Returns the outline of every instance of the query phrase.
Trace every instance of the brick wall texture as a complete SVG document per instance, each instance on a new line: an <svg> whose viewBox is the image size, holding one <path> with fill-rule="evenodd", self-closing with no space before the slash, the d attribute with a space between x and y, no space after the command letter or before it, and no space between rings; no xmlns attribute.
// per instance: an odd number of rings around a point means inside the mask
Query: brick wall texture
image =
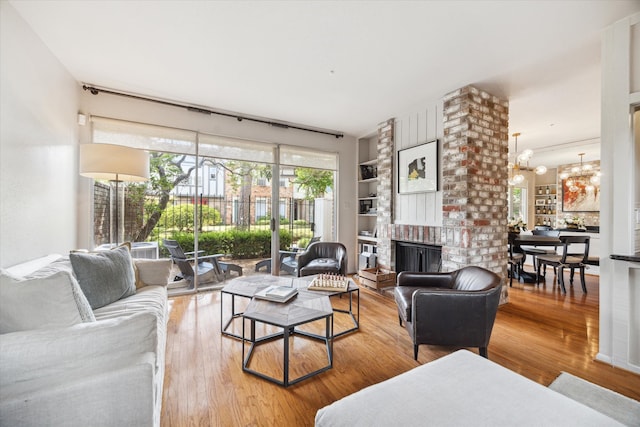
<svg viewBox="0 0 640 427"><path fill-rule="evenodd" d="M442 166L443 214L443 234L442 263L443 271L451 271L466 265L476 265L484 267L506 278L507 252L507 213L508 113L508 102L471 86L466 86L444 96L444 132Z"/></svg>
<svg viewBox="0 0 640 427"><path fill-rule="evenodd" d="M379 236L386 234L386 231L393 222L393 206L394 188L393 183L394 139L394 119L390 119L378 125L377 160L378 181L377 188L377 214L376 225ZM391 269L392 263L394 259L394 246L390 238L380 238L377 247L378 265L383 268Z"/></svg>

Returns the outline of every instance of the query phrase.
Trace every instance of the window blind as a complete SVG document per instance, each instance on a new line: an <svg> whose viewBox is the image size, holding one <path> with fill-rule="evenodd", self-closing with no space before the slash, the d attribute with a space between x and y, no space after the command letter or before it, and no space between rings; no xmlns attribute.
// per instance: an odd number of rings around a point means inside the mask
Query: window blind
<svg viewBox="0 0 640 427"><path fill-rule="evenodd" d="M291 146L280 146L280 164L284 166L305 167L310 168L330 170L336 171L338 167L338 158L337 153L325 152L309 149Z"/></svg>
<svg viewBox="0 0 640 427"><path fill-rule="evenodd" d="M198 138L199 155L202 157L213 157L221 159L225 159L256 162L261 163L274 163L273 149L275 145L268 143L253 141L237 138L199 133Z"/></svg>
<svg viewBox="0 0 640 427"><path fill-rule="evenodd" d="M201 133L194 131L96 116L92 116L93 136L93 143L106 143L122 145L152 151L158 151L192 155L198 154L202 157L207 157L263 163L275 163L273 152L276 144L231 137ZM337 171L338 167L338 153L326 152L293 146L283 145L280 148L280 164L285 166L302 167Z"/></svg>
<svg viewBox="0 0 640 427"><path fill-rule="evenodd" d="M93 138L93 143L106 143L124 145L144 150L170 152L180 154L196 155L196 132L187 130L115 119L92 116Z"/></svg>

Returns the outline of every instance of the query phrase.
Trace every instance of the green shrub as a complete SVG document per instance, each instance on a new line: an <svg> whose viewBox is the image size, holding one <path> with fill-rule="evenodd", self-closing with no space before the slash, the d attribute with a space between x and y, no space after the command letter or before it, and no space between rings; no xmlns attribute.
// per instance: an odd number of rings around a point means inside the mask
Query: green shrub
<svg viewBox="0 0 640 427"><path fill-rule="evenodd" d="M306 220L302 219L298 219L293 221L294 225L301 226L307 226L308 224L308 222Z"/></svg>
<svg viewBox="0 0 640 427"><path fill-rule="evenodd" d="M193 231L194 219L194 204L180 204L182 205L168 207L163 213L160 222L168 228L172 228L179 231ZM199 206L200 222L202 226L213 226L221 223L221 217L220 213L217 209L207 206Z"/></svg>
<svg viewBox="0 0 640 427"><path fill-rule="evenodd" d="M268 257L270 252L271 232L268 230L258 230L254 231L238 230L234 230L205 232L199 234L198 248L206 255L219 254L217 253L229 254L232 258L239 259L262 258ZM185 252L190 252L194 250L194 234L185 232L176 232L170 238L178 242ZM281 249L287 249L291 246L292 240L291 234L287 231L281 229L280 234L280 245Z"/></svg>
<svg viewBox="0 0 640 427"><path fill-rule="evenodd" d="M269 225L270 223L270 219L266 217L260 217L255 221L255 225Z"/></svg>
<svg viewBox="0 0 640 427"><path fill-rule="evenodd" d="M304 237L302 238L300 238L297 243L298 248L306 248L308 245L310 241L310 238Z"/></svg>

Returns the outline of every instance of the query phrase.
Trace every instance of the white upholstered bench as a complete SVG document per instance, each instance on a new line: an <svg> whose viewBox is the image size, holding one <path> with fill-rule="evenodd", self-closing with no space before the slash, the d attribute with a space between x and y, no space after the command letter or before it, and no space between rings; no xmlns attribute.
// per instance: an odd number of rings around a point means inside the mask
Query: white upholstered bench
<svg viewBox="0 0 640 427"><path fill-rule="evenodd" d="M595 410L466 350L461 350L345 397L319 410L315 418L316 427L361 426L497 426L620 426L617 421Z"/></svg>

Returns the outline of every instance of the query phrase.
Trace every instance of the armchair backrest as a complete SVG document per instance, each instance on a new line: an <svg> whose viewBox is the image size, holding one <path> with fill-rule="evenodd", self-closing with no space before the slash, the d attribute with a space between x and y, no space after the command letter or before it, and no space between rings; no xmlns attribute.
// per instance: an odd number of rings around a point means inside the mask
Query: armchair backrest
<svg viewBox="0 0 640 427"><path fill-rule="evenodd" d="M475 266L467 266L454 272L455 276L453 289L468 291L478 291L493 288L501 284L501 278L496 274L483 268Z"/></svg>
<svg viewBox="0 0 640 427"><path fill-rule="evenodd" d="M424 286L447 289L453 289L455 278L455 272L415 272L403 271L398 274L397 279L397 286L418 287Z"/></svg>
<svg viewBox="0 0 640 427"><path fill-rule="evenodd" d="M405 271L398 274L397 281L397 286L424 287L470 291L476 291L485 290L501 285L501 278L496 274L479 266L466 266L458 270L450 272L409 272Z"/></svg>
<svg viewBox="0 0 640 427"><path fill-rule="evenodd" d="M346 254L346 249L342 243L336 242L313 242L307 247L305 252L307 252L314 258L333 258L338 259L342 257Z"/></svg>
<svg viewBox="0 0 640 427"><path fill-rule="evenodd" d="M318 241L310 244L303 253L298 255L298 268L301 268L306 265L312 260L320 258L328 258L337 260L339 264L341 274L346 274L347 254L346 246L339 242L326 242Z"/></svg>

